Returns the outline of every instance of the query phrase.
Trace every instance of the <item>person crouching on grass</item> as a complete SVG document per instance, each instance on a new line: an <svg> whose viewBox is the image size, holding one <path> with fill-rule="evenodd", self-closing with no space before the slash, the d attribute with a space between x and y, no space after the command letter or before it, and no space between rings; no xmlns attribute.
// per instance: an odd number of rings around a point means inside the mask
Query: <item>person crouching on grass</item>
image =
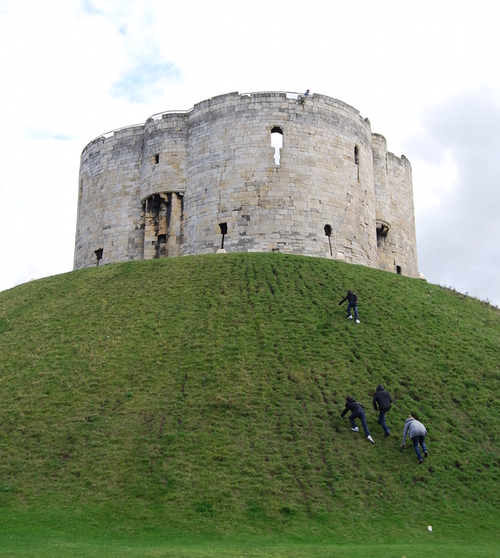
<svg viewBox="0 0 500 558"><path fill-rule="evenodd" d="M351 424L351 430L355 432L360 431L356 424L355 419L359 417L366 437L373 445L375 442L371 436L367 425L365 416L364 407L353 398L347 395L345 408L340 416L343 417L349 410L351 413L349 417L348 417Z"/></svg>
<svg viewBox="0 0 500 558"><path fill-rule="evenodd" d="M404 450L407 432L413 443L415 451L417 455L419 464L423 463L422 455L420 451L419 444L422 449L425 457L428 457L428 451L424 441L427 434L427 430L423 424L410 415L408 419L406 420L403 435L403 441L401 447L401 451Z"/></svg>
<svg viewBox="0 0 500 558"><path fill-rule="evenodd" d="M347 295L340 301L339 306L343 304L347 299L348 303L347 309L348 319L352 319L351 308L354 310L354 315L356 324L360 323L358 311L358 300L356 294L351 291L353 290L348 290Z"/></svg>

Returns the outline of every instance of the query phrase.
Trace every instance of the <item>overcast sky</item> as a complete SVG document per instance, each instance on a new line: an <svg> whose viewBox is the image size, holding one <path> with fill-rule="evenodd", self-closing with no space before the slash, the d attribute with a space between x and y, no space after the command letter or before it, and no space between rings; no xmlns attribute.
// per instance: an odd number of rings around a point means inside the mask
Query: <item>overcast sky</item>
<svg viewBox="0 0 500 558"><path fill-rule="evenodd" d="M500 1L496 0L287 0L253 0L249 3L226 0L0 0L0 291L29 280L72 270L76 223L79 158L84 147L97 136L120 127L143 123L150 115L167 110L188 109L205 98L234 91L246 92L271 90L322 93L352 105L371 121L372 131L385 135L390 152L407 155L412 165L419 267L429 282L443 284L500 306Z"/></svg>

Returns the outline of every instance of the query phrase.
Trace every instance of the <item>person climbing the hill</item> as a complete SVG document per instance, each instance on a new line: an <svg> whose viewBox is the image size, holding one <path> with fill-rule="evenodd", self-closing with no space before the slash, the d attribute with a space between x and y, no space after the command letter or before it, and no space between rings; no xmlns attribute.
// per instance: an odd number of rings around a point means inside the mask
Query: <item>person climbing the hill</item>
<svg viewBox="0 0 500 558"><path fill-rule="evenodd" d="M351 413L348 418L351 424L351 430L355 432L359 432L359 429L356 424L355 419L359 417L366 437L373 445L375 442L370 434L367 424L363 405L359 403L353 398L347 395L345 408L340 416L343 417L349 410Z"/></svg>
<svg viewBox="0 0 500 558"><path fill-rule="evenodd" d="M419 464L423 463L423 459L420 451L419 444L422 449L425 457L428 457L428 451L424 441L427 434L427 430L423 424L410 415L408 419L406 420L403 435L403 441L401 447L401 451L404 450L407 432L413 443L415 451L417 455Z"/></svg>
<svg viewBox="0 0 500 558"><path fill-rule="evenodd" d="M351 313L351 308L354 308L354 313L356 324L360 323L358 312L358 300L356 295L351 291L353 290L348 290L347 295L340 301L339 306L347 300L348 304L347 309L348 319L352 319L353 317Z"/></svg>
<svg viewBox="0 0 500 558"><path fill-rule="evenodd" d="M390 435L390 431L386 423L385 418L386 413L390 410L393 401L389 392L385 391L383 384L378 384L376 391L373 397L373 406L375 411L379 411L379 417L377 422L381 425L384 431L386 437Z"/></svg>

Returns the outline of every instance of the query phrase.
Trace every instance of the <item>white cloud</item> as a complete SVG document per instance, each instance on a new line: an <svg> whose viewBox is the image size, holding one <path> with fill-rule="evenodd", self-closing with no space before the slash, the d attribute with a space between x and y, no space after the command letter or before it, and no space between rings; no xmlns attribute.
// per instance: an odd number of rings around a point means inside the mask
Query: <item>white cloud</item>
<svg viewBox="0 0 500 558"><path fill-rule="evenodd" d="M419 264L429 280L449 285L483 299L487 298L496 304L500 304L500 283L498 279L500 260L500 221L497 216L500 205L500 160L498 156L500 149L500 108L488 92L475 92L461 95L427 112L424 117L424 138L439 151L447 150L454 162L457 172L450 190L439 192L440 204L418 212L418 232Z"/></svg>
<svg viewBox="0 0 500 558"><path fill-rule="evenodd" d="M110 92L113 97L122 98L132 103L144 103L155 99L165 90L169 83L179 81L182 75L181 70L163 56L158 49L154 39L152 7L146 2L89 0L83 0L82 5L83 12L90 16L101 17L112 24L122 39L125 56L124 66L116 80L111 84Z"/></svg>
<svg viewBox="0 0 500 558"><path fill-rule="evenodd" d="M431 154L429 159L419 158L418 153L410 151L413 155L412 164L412 170L413 182L418 186L414 192L414 204L417 217L430 207L438 206L445 197L453 193L453 186L458 179L459 173L456 163L450 150L446 148L440 147L439 149L440 157L438 161L435 160L435 155Z"/></svg>

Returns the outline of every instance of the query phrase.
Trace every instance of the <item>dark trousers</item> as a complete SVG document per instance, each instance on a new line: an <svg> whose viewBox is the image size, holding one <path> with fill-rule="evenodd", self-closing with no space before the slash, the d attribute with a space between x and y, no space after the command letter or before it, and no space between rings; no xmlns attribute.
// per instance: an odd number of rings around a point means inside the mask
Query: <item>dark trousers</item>
<svg viewBox="0 0 500 558"><path fill-rule="evenodd" d="M425 443L425 436L416 436L410 439L412 440L414 447L415 451L420 462L422 460L422 456L419 448L419 444L424 452L425 453L427 453L427 449Z"/></svg>
<svg viewBox="0 0 500 558"><path fill-rule="evenodd" d="M370 434L366 421L365 414L363 410L356 410L358 411L354 411L349 417L349 420L353 429L354 428L356 427L355 419L358 418L360 419L364 432L367 438Z"/></svg>
<svg viewBox="0 0 500 558"><path fill-rule="evenodd" d="M351 314L351 308L355 309L354 310L354 315L356 320L359 320L358 309L357 304L353 304L349 303L348 302L347 311L349 317Z"/></svg>
<svg viewBox="0 0 500 558"><path fill-rule="evenodd" d="M389 410L390 409L386 409L384 410L380 409L379 412L379 417L377 422L383 427L384 433L389 434L390 432L385 420L385 415Z"/></svg>

